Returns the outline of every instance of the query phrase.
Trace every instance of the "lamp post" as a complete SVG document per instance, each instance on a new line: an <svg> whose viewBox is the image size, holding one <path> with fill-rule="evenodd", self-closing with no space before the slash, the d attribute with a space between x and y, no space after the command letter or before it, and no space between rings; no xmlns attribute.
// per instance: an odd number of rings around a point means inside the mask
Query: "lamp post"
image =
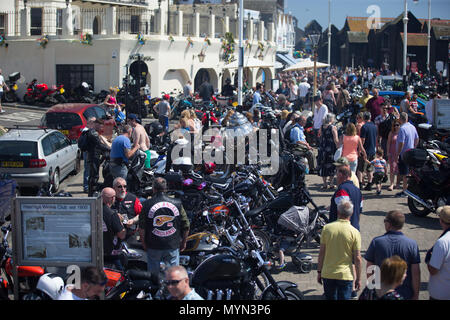
<svg viewBox="0 0 450 320"><path fill-rule="evenodd" d="M242 91L243 87L243 70L244 60L243 62L244 57L243 36L243 25L244 23L243 19L244 13L244 9L243 0L239 0L239 58L238 63L239 61L238 68L238 105L242 107L243 99Z"/></svg>
<svg viewBox="0 0 450 320"><path fill-rule="evenodd" d="M313 78L313 93L312 97L315 97L317 90L317 46L319 42L320 37L320 33L313 33L315 34L310 34L309 37L313 47L314 57L314 64L313 73L314 71ZM312 108L313 113L315 107L313 103L311 104Z"/></svg>
<svg viewBox="0 0 450 320"><path fill-rule="evenodd" d="M331 67L331 30L331 0L329 0L328 21L328 65Z"/></svg>
<svg viewBox="0 0 450 320"><path fill-rule="evenodd" d="M404 37L403 42L404 46L403 51L403 83L405 91L406 91L407 87L407 75L406 71L407 65L407 33L408 15L407 4L407 0L404 0L404 16L403 20L404 26Z"/></svg>

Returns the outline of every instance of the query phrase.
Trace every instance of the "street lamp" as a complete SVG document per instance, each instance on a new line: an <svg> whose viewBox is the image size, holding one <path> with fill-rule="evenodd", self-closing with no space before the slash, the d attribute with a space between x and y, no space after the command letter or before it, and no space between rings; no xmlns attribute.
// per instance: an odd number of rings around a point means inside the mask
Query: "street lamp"
<svg viewBox="0 0 450 320"><path fill-rule="evenodd" d="M331 31L331 0L329 0L329 4L328 9L329 9L328 18L328 65L331 67Z"/></svg>
<svg viewBox="0 0 450 320"><path fill-rule="evenodd" d="M313 78L314 76L313 89L313 93L312 97L316 96L317 88L317 48L320 38L320 33L309 34L309 38L312 44L314 52L314 66L313 73L314 71ZM312 101L311 104L313 113L314 111L314 105Z"/></svg>

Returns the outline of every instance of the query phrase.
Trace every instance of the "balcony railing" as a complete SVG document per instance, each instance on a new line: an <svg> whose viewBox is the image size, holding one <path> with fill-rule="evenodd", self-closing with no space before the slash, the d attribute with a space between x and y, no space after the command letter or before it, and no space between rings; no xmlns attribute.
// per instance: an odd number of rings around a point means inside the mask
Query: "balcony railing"
<svg viewBox="0 0 450 320"><path fill-rule="evenodd" d="M80 0L83 2L105 3L118 4L139 5L147 5L149 4L148 0Z"/></svg>

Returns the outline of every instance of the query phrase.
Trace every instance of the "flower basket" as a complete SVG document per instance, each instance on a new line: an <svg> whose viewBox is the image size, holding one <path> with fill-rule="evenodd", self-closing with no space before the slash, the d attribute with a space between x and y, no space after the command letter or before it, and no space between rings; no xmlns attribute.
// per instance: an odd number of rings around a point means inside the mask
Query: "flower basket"
<svg viewBox="0 0 450 320"><path fill-rule="evenodd" d="M92 45L92 42L93 38L91 34L87 33L83 35L82 33L80 36L80 43L84 44L85 45Z"/></svg>
<svg viewBox="0 0 450 320"><path fill-rule="evenodd" d="M192 48L194 44L193 40L189 37L187 39L188 45Z"/></svg>
<svg viewBox="0 0 450 320"><path fill-rule="evenodd" d="M221 47L223 51L222 55L222 59L228 63L229 63L234 59L235 43L232 33L229 32L225 34L225 38L222 41L222 47Z"/></svg>
<svg viewBox="0 0 450 320"><path fill-rule="evenodd" d="M207 37L206 36L204 40L205 42L209 47L211 44L211 42L209 38Z"/></svg>
<svg viewBox="0 0 450 320"><path fill-rule="evenodd" d="M175 42L174 41L174 39L172 35L169 35L168 39L170 42L171 43Z"/></svg>
<svg viewBox="0 0 450 320"><path fill-rule="evenodd" d="M41 48L45 49L49 41L49 39L47 35L42 36L41 38L37 39L38 44Z"/></svg>
<svg viewBox="0 0 450 320"><path fill-rule="evenodd" d="M141 45L145 45L146 41L146 40L143 34L141 33L140 32L137 36L138 43Z"/></svg>
<svg viewBox="0 0 450 320"><path fill-rule="evenodd" d="M0 36L0 47L4 47L3 46L6 48L8 47L8 43L6 42L6 38L3 34L1 35Z"/></svg>

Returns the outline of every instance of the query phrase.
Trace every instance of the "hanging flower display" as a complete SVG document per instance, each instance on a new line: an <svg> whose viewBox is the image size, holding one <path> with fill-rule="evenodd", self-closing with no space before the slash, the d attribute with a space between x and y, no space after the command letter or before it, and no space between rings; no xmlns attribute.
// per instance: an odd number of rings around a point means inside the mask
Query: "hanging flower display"
<svg viewBox="0 0 450 320"><path fill-rule="evenodd" d="M83 32L80 36L80 43L87 45L92 45L92 41L93 39L91 34L87 33L83 35Z"/></svg>
<svg viewBox="0 0 450 320"><path fill-rule="evenodd" d="M245 44L246 48L247 49L251 49L252 45L249 40L246 40Z"/></svg>
<svg viewBox="0 0 450 320"><path fill-rule="evenodd" d="M226 32L225 37L222 41L222 51L223 49L222 59L228 63L230 63L234 58L235 43L232 32Z"/></svg>
<svg viewBox="0 0 450 320"><path fill-rule="evenodd" d="M296 58L298 59L301 58L306 58L310 57L310 54L307 53L301 50L299 51L294 51L293 55L295 59Z"/></svg>
<svg viewBox="0 0 450 320"><path fill-rule="evenodd" d="M204 40L207 44L209 47L211 44L211 43L210 39L206 36Z"/></svg>
<svg viewBox="0 0 450 320"><path fill-rule="evenodd" d="M258 48L261 52L262 54L264 52L264 48L265 48L264 44L262 42L258 41Z"/></svg>
<svg viewBox="0 0 450 320"><path fill-rule="evenodd" d="M169 43L173 43L175 41L172 35L169 35L168 40L171 42Z"/></svg>
<svg viewBox="0 0 450 320"><path fill-rule="evenodd" d="M143 33L140 33L137 35L137 39L140 45L145 45L146 40Z"/></svg>
<svg viewBox="0 0 450 320"><path fill-rule="evenodd" d="M8 43L6 42L6 38L2 33L0 36L0 45L2 48L4 45L6 49L8 47Z"/></svg>
<svg viewBox="0 0 450 320"><path fill-rule="evenodd" d="M188 44L191 48L192 48L194 44L193 40L189 37L187 38Z"/></svg>
<svg viewBox="0 0 450 320"><path fill-rule="evenodd" d="M45 49L47 44L48 44L49 40L49 39L47 35L43 35L41 38L37 39L38 45L44 49Z"/></svg>

